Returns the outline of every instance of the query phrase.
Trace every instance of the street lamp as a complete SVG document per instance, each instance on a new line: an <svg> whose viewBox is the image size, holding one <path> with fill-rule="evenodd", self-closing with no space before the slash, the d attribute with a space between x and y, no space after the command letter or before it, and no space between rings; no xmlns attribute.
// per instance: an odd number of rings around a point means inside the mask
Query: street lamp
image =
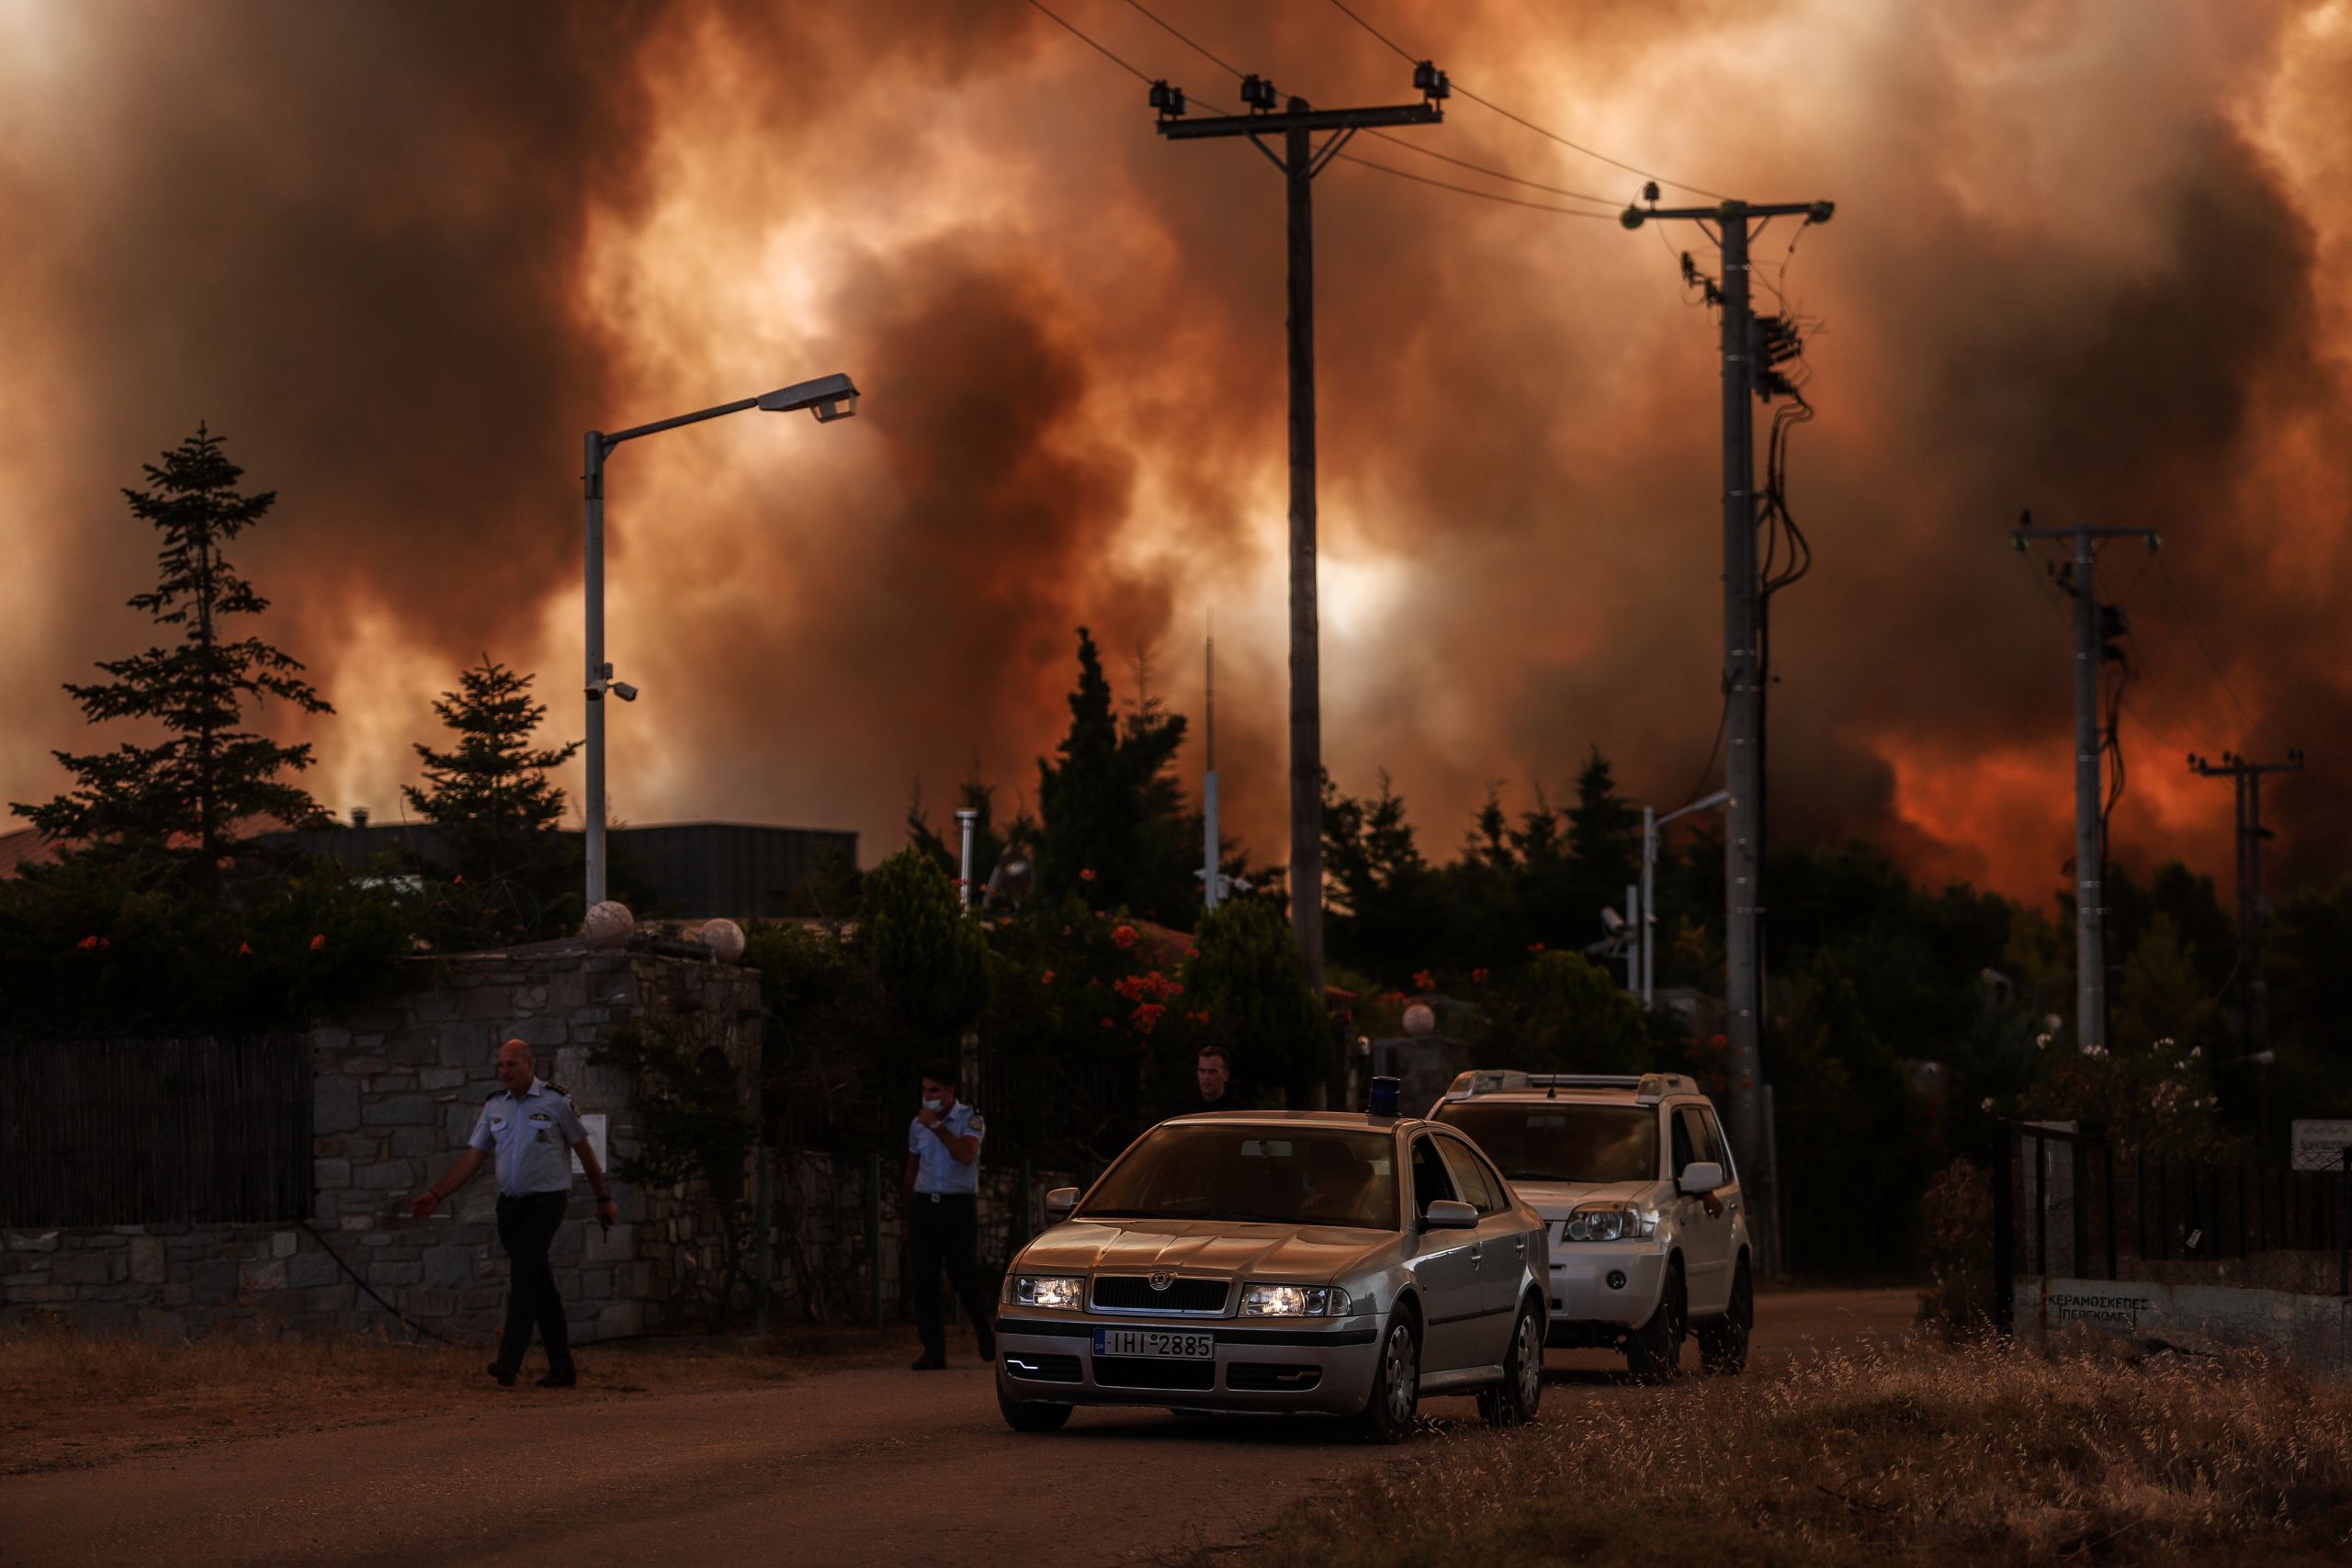
<svg viewBox="0 0 2352 1568"><path fill-rule="evenodd" d="M638 688L614 679L612 665L605 660L604 640L604 474L606 458L621 443L659 432L756 408L766 412L810 411L820 423L853 416L860 393L847 375L835 374L782 388L772 392L608 434L593 429L584 435L586 728L585 750L585 908L594 908L606 896L605 726L604 695L608 692L620 701L635 701Z"/></svg>
<svg viewBox="0 0 2352 1568"><path fill-rule="evenodd" d="M1691 802L1659 818L1651 807L1644 807L1644 838L1639 903L1639 996L1645 1009L1653 1003L1654 996L1655 903L1654 882L1659 839L1659 829L1682 817L1728 805L1733 797L1728 791L1719 791L1708 796Z"/></svg>

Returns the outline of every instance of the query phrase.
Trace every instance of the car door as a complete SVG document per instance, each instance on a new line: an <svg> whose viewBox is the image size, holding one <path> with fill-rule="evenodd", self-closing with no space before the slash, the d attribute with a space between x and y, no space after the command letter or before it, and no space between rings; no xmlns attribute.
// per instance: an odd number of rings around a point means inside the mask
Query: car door
<svg viewBox="0 0 2352 1568"><path fill-rule="evenodd" d="M1480 1314L1474 1257L1479 1235L1475 1229L1427 1230L1422 1218L1430 1203L1441 1200L1463 1201L1431 1134L1420 1134L1413 1138L1408 1157L1415 1246L1409 1269L1419 1288L1423 1317L1422 1370L1426 1373L1487 1364L1476 1356L1476 1320Z"/></svg>
<svg viewBox="0 0 2352 1568"><path fill-rule="evenodd" d="M1474 1290L1482 1316L1469 1323L1473 1365L1499 1365L1504 1359L1527 1261L1530 1235L1522 1226L1506 1182L1467 1142L1455 1136L1440 1136L1439 1143L1455 1186L1481 1214L1473 1253Z"/></svg>
<svg viewBox="0 0 2352 1568"><path fill-rule="evenodd" d="M1713 1213L1710 1213L1703 1194L1677 1195L1677 1231L1684 1258L1688 1312L1694 1316L1723 1312L1730 1285L1732 1218L1731 1193L1719 1191ZM1716 1130L1702 1106L1687 1103L1673 1108L1674 1173L1677 1179L1690 1164L1707 1162L1727 1164Z"/></svg>

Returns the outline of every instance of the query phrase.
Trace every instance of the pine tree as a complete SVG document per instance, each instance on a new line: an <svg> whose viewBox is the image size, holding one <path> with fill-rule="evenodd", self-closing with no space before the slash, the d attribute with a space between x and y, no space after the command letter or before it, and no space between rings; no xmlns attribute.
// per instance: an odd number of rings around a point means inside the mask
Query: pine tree
<svg viewBox="0 0 2352 1568"><path fill-rule="evenodd" d="M258 637L231 636L231 617L258 615L269 605L227 560L223 548L268 514L277 493L239 494L242 469L224 457L221 441L201 423L197 434L143 469L149 488L123 491L133 514L163 534L156 588L128 602L178 635L177 644L98 664L110 682L66 686L92 723L126 717L159 723L168 738L152 746L123 742L112 753L54 753L76 781L68 792L41 806L11 805L51 840L164 853L209 882L223 858L236 852L240 825L259 818L295 827L314 824L322 815L309 793L282 775L311 766L310 745L282 745L243 728L247 706L274 697L311 715L334 711L300 676L303 664Z"/></svg>
<svg viewBox="0 0 2352 1568"><path fill-rule="evenodd" d="M534 677L512 671L485 653L480 665L461 672L459 690L446 693L433 705L443 724L458 737L454 749L443 752L417 743L426 787L402 786L409 804L438 829L443 861L472 892L455 903L456 927L443 936L468 944L552 933L570 926L569 854L554 830L563 813L565 796L545 775L579 751L581 742L535 749L531 740L548 710L530 696Z"/></svg>

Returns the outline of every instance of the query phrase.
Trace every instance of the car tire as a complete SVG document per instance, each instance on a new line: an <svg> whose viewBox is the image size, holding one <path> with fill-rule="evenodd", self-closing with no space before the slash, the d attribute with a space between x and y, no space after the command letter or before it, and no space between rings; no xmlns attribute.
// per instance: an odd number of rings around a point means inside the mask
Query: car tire
<svg viewBox="0 0 2352 1568"><path fill-rule="evenodd" d="M1670 1262L1658 1304L1647 1321L1628 1335L1624 1347L1629 1370L1639 1382L1663 1383L1679 1376L1681 1353L1687 1331L1687 1296L1681 1269Z"/></svg>
<svg viewBox="0 0 2352 1568"><path fill-rule="evenodd" d="M1036 1402L1018 1402L1009 1399L1001 1388L998 1393L1000 1408L1006 1424L1014 1431L1029 1433L1047 1433L1059 1430L1067 1424L1072 1412L1070 1404Z"/></svg>
<svg viewBox="0 0 2352 1568"><path fill-rule="evenodd" d="M1399 1310L1393 1315L1381 1340L1366 1405L1358 1424L1364 1439L1385 1446L1401 1442L1413 1429L1418 1416L1419 1342L1417 1324L1407 1311Z"/></svg>
<svg viewBox="0 0 2352 1568"><path fill-rule="evenodd" d="M1513 1327L1501 1384L1476 1396L1480 1418L1491 1426L1507 1427L1531 1422L1536 1417L1542 1393L1544 1329L1534 1303L1523 1303Z"/></svg>
<svg viewBox="0 0 2352 1568"><path fill-rule="evenodd" d="M1703 1372L1712 1375L1731 1376L1743 1372L1747 1363L1754 1320L1753 1287L1748 1262L1744 1257L1737 1264L1729 1301L1723 1315L1698 1325L1695 1331Z"/></svg>

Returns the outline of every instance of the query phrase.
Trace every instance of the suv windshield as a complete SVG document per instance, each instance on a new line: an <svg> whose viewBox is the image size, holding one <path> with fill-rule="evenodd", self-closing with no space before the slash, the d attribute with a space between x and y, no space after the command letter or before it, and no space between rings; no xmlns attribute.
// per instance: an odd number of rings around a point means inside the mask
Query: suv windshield
<svg viewBox="0 0 2352 1568"><path fill-rule="evenodd" d="M1150 1131L1105 1177L1077 1213L1077 1218L1250 1221L1395 1230L1400 1223L1394 1142L1387 1133L1244 1124L1162 1126Z"/></svg>
<svg viewBox="0 0 2352 1568"><path fill-rule="evenodd" d="M1464 1131L1514 1181L1607 1183L1657 1179L1657 1114L1655 1108L1546 1100L1533 1103L1452 1102L1440 1109L1435 1119Z"/></svg>

